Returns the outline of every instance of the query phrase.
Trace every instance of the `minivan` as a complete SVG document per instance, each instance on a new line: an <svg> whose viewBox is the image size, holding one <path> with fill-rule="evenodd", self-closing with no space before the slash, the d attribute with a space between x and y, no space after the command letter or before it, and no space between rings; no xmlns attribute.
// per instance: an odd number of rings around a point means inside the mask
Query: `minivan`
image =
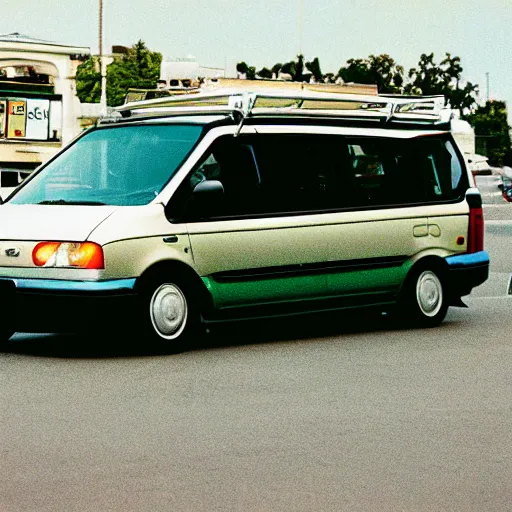
<svg viewBox="0 0 512 512"><path fill-rule="evenodd" d="M138 333L144 342L152 340L170 352L185 350L210 323L366 307L390 311L410 326L431 327L441 324L450 306L465 306L461 299L489 277L489 255L484 249L484 228L481 197L450 130L451 114L440 97L397 98L302 91L245 91L236 89L190 94L124 104L113 115L85 131L31 175L0 206L0 293L3 315L0 339L5 341L15 332L89 332L107 328L119 333Z"/></svg>

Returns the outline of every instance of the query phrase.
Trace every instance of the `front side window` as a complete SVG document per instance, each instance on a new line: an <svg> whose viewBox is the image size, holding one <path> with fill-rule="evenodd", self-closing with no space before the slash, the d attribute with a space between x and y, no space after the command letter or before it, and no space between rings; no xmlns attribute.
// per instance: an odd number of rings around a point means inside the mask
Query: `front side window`
<svg viewBox="0 0 512 512"><path fill-rule="evenodd" d="M146 204L153 200L171 178L198 141L202 130L202 126L190 125L165 125L140 125L112 127L92 131L80 138L64 152L46 166L32 179L27 181L8 201L15 204L100 204L129 206Z"/></svg>

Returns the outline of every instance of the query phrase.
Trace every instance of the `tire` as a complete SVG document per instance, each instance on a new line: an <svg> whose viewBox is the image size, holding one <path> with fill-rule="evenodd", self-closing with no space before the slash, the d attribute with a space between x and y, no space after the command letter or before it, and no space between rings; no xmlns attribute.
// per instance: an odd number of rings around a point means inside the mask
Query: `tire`
<svg viewBox="0 0 512 512"><path fill-rule="evenodd" d="M434 265L422 266L412 270L408 277L398 302L399 314L402 320L405 324L416 327L435 327L441 324L446 316L449 305L449 299L444 277L442 271Z"/></svg>
<svg viewBox="0 0 512 512"><path fill-rule="evenodd" d="M141 333L145 340L149 342L153 348L166 353L178 353L189 349L202 333L199 310L192 298L191 290L187 283L178 279L170 276L150 279L144 282L141 290L139 312L142 316Z"/></svg>

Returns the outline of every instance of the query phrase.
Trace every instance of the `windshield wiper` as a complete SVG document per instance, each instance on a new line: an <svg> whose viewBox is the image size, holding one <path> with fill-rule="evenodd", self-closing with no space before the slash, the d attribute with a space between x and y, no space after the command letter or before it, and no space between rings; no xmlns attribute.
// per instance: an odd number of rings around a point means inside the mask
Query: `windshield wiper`
<svg viewBox="0 0 512 512"><path fill-rule="evenodd" d="M102 202L96 201L70 201L62 199L58 199L56 200L45 200L38 203L36 204L45 205L104 205L107 204Z"/></svg>

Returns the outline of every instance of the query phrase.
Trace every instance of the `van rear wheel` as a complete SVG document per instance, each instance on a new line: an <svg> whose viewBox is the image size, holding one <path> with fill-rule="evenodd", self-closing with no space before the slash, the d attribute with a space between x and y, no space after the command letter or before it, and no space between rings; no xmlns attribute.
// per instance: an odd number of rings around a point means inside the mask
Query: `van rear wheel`
<svg viewBox="0 0 512 512"><path fill-rule="evenodd" d="M407 281L399 301L399 314L406 323L414 326L425 327L435 327L442 323L447 313L449 302L442 272L437 267L427 267L423 266L413 271Z"/></svg>

